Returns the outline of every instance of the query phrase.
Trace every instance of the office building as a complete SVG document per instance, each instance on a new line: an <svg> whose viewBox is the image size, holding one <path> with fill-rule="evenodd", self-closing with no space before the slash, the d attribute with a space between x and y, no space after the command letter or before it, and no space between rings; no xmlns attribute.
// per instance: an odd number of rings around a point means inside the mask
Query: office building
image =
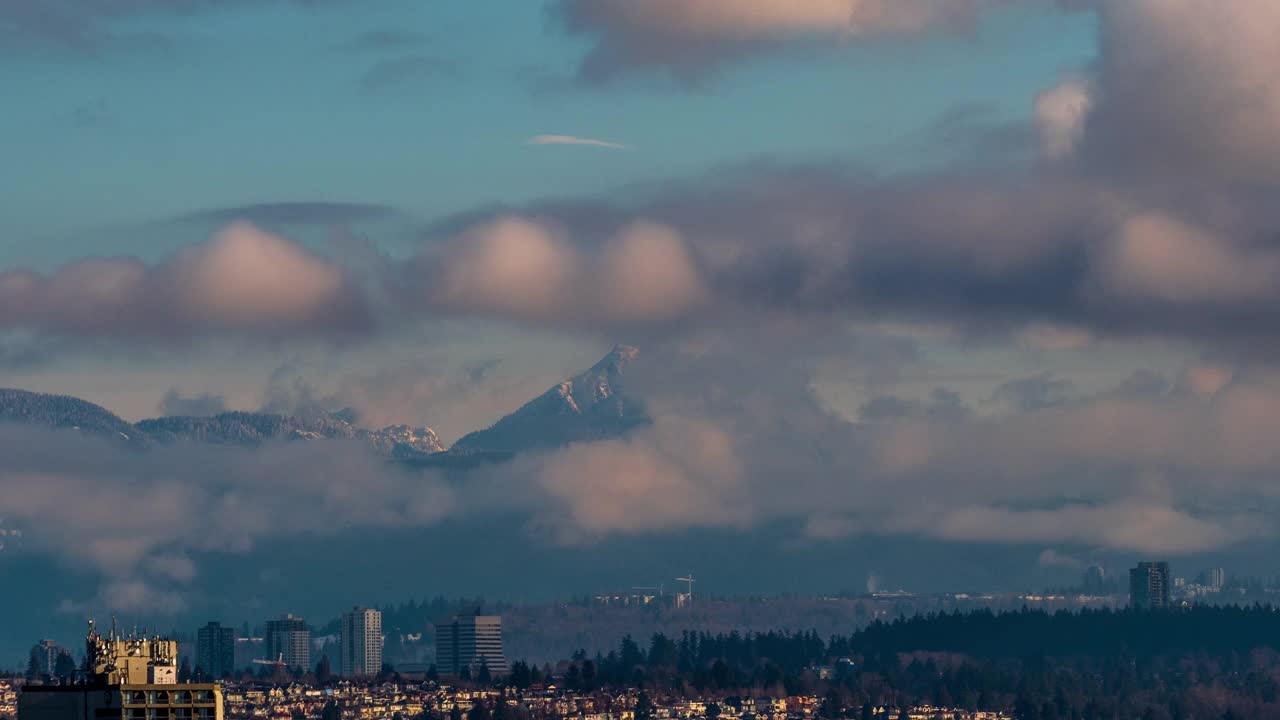
<svg viewBox="0 0 1280 720"><path fill-rule="evenodd" d="M231 675L236 670L236 633L233 627L223 627L220 622L212 621L197 631L196 658L196 670L203 677L218 679Z"/></svg>
<svg viewBox="0 0 1280 720"><path fill-rule="evenodd" d="M1134 568L1130 569L1130 606L1136 609L1164 609L1170 607L1170 597L1169 566L1167 562L1141 562Z"/></svg>
<svg viewBox="0 0 1280 720"><path fill-rule="evenodd" d="M437 659L435 664L440 675L453 676L461 675L464 669L474 676L485 666L492 676L502 676L508 673L507 661L503 652L501 616L475 615L455 616L449 621L436 624Z"/></svg>
<svg viewBox="0 0 1280 720"><path fill-rule="evenodd" d="M222 688L216 683L203 684L177 683L177 642L156 637L118 635L114 629L105 637L98 633L91 622L86 640L87 673L83 683L71 685L28 685L23 687L18 699L18 720L62 720L89 718L96 720L223 720Z"/></svg>
<svg viewBox="0 0 1280 720"><path fill-rule="evenodd" d="M267 660L280 660L288 667L293 668L310 669L310 660L311 640L310 631L304 619L289 614L275 620L270 620L266 622L265 641Z"/></svg>
<svg viewBox="0 0 1280 720"><path fill-rule="evenodd" d="M1106 573L1104 568L1098 565L1091 565L1084 570L1083 579L1083 586L1085 591L1089 593L1101 593L1105 591L1106 587Z"/></svg>
<svg viewBox="0 0 1280 720"><path fill-rule="evenodd" d="M1220 567L1207 569L1204 573L1204 579L1203 584L1213 591L1221 591L1225 586L1225 570Z"/></svg>
<svg viewBox="0 0 1280 720"><path fill-rule="evenodd" d="M57 662L59 657L68 652L52 640L45 639L36 644L30 651L30 661L28 667L28 672L37 678L43 675L52 677L58 674Z"/></svg>
<svg viewBox="0 0 1280 720"><path fill-rule="evenodd" d="M381 670L382 662L383 638L381 628L381 613L377 610L357 607L342 615L340 637L340 651L341 655L340 672L345 677L369 677L377 675Z"/></svg>

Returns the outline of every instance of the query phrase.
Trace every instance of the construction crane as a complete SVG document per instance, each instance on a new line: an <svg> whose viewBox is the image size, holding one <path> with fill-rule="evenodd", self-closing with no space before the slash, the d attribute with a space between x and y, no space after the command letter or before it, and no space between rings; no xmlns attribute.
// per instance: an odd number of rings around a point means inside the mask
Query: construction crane
<svg viewBox="0 0 1280 720"><path fill-rule="evenodd" d="M674 579L678 582L683 582L687 583L687 593L688 601L691 605L693 597L692 588L695 580L691 572L687 576Z"/></svg>
<svg viewBox="0 0 1280 720"><path fill-rule="evenodd" d="M283 660L283 653L280 653L276 660L262 659L253 659L251 663L262 665L281 667L285 667L288 665Z"/></svg>

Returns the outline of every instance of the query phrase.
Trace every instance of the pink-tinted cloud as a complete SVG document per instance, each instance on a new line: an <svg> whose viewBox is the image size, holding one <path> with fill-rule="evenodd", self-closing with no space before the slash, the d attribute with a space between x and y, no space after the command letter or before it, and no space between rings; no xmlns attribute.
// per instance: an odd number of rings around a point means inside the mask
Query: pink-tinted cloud
<svg viewBox="0 0 1280 720"><path fill-rule="evenodd" d="M426 526L455 511L453 492L430 477L391 465L358 445L294 443L251 449L231 449L189 445L163 447L141 452L71 430L55 431L8 425L0 427L0 515L8 525L23 528L23 545L103 576L105 604L118 610L173 610L181 607L183 588L200 573L194 557L207 552L246 552L264 539L301 534L327 534L355 528ZM151 597L141 590L156 585L167 590ZM131 590L122 595L109 591L114 588Z"/></svg>
<svg viewBox="0 0 1280 720"><path fill-rule="evenodd" d="M102 338L177 339L219 335L271 338L348 335L369 330L373 319L364 293L341 267L292 241L245 223L232 223L207 240L152 266L134 258L94 258L71 263L49 275L26 271L0 272L0 329L26 330L40 335Z"/></svg>
<svg viewBox="0 0 1280 720"><path fill-rule="evenodd" d="M686 319L710 298L703 276L685 240L671 228L640 221L623 227L595 247L576 243L560 225L536 219L504 217L472 227L419 259L408 280L414 300L436 310L509 319L541 325L568 327L645 327Z"/></svg>
<svg viewBox="0 0 1280 720"><path fill-rule="evenodd" d="M538 135L531 138L526 143L530 145L561 145L597 147L602 148L620 150L631 149L626 145L614 142L568 135Z"/></svg>
<svg viewBox="0 0 1280 720"><path fill-rule="evenodd" d="M1129 218L1102 252L1097 273L1105 291L1126 300L1181 305L1214 304L1274 304L1280 301L1275 282L1280 275L1280 251L1264 248L1250 248L1181 222L1164 214L1148 213Z"/></svg>
<svg viewBox="0 0 1280 720"><path fill-rule="evenodd" d="M777 2L773 0L649 0L641 3L628 0L561 0L553 7L570 31L591 35L597 41L580 68L580 75L588 81L606 80L620 73L642 68L663 69L687 78L727 59L771 48L803 36L819 37L830 43L871 35L918 33L942 27L972 22L982 0L806 0L802 2Z"/></svg>
<svg viewBox="0 0 1280 720"><path fill-rule="evenodd" d="M1099 16L1100 48L1080 151L1093 168L1165 181L1195 182L1197 178L1228 180L1273 178L1280 169L1280 80L1273 71L1280 59L1274 36L1280 29L1280 6L1264 2L1207 3L1196 0L1074 0L1070 5L1087 7Z"/></svg>

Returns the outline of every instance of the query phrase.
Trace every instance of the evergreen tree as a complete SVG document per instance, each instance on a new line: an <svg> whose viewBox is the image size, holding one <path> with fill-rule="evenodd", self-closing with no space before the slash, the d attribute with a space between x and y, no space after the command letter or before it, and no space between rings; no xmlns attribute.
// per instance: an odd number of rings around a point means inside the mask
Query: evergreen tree
<svg viewBox="0 0 1280 720"><path fill-rule="evenodd" d="M74 679L76 672L76 664L70 653L64 651L59 653L56 659L54 673L62 682L67 683Z"/></svg>
<svg viewBox="0 0 1280 720"><path fill-rule="evenodd" d="M321 685L327 685L331 680L333 675L329 656L326 654L322 656L317 664L315 672L317 682Z"/></svg>

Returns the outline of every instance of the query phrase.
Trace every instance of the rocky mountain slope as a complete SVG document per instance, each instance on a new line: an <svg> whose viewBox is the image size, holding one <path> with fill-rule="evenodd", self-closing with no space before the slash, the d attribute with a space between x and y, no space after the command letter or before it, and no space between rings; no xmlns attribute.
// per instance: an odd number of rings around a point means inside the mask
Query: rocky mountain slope
<svg viewBox="0 0 1280 720"><path fill-rule="evenodd" d="M521 452L616 437L650 421L640 403L625 392L624 371L639 355L637 348L619 345L588 370L553 387L488 428L465 435L447 452L432 428L395 425L373 430L356 425L356 414L349 410L331 412L316 407L291 415L250 412L228 412L208 417L166 416L131 424L98 405L76 398L0 388L0 422L21 422L56 428L74 428L87 433L113 438L137 447L171 444L184 441L250 447L271 441L341 439L364 441L381 454L407 461L423 461L427 466L468 467L478 461L501 460Z"/></svg>
<svg viewBox="0 0 1280 720"><path fill-rule="evenodd" d="M396 425L377 430L370 430L356 426L343 416L316 408L306 410L296 415L285 415L245 412L229 412L207 417L165 417L140 421L136 427L159 443L168 443L183 440L232 445L255 445L272 440L352 439L365 441L381 453L402 457L442 452L444 448L435 432L429 428L413 428L406 425Z"/></svg>
<svg viewBox="0 0 1280 720"><path fill-rule="evenodd" d="M147 438L131 424L102 407L93 403L73 397L0 388L0 422L19 422L59 429L76 429L86 433L116 439L136 445L146 444Z"/></svg>
<svg viewBox="0 0 1280 720"><path fill-rule="evenodd" d="M592 368L555 386L488 428L468 434L457 441L451 451L455 453L482 452L511 453L615 437L649 421L639 402L625 393L624 370L638 357L639 351L634 347L618 345Z"/></svg>
<svg viewBox="0 0 1280 720"><path fill-rule="evenodd" d="M0 422L15 422L59 429L77 429L86 433L116 439L138 447L186 441L231 445L251 446L272 440L352 439L366 442L379 452L390 456L410 458L441 452L445 449L432 429L397 425L375 430L358 427L342 415L317 409L305 411L296 416L245 412L231 412L209 417L162 417L131 424L98 405L77 398L11 389L0 389Z"/></svg>

